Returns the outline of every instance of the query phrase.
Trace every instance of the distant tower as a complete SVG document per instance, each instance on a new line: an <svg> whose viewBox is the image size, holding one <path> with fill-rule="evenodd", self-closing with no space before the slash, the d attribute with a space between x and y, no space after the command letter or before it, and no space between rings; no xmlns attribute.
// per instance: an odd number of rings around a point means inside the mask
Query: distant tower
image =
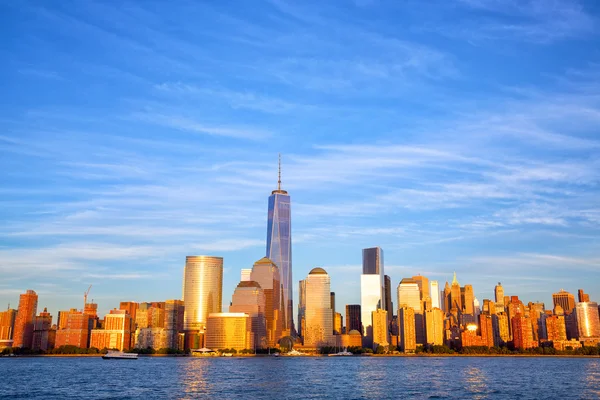
<svg viewBox="0 0 600 400"><path fill-rule="evenodd" d="M504 290L500 282L498 282L494 289L495 295L495 300L496 304L504 304Z"/></svg>
<svg viewBox="0 0 600 400"><path fill-rule="evenodd" d="M440 308L441 310L440 297L440 291L438 283L439 282L434 280L430 282L430 289L432 305L432 308Z"/></svg>
<svg viewBox="0 0 600 400"><path fill-rule="evenodd" d="M575 307L575 302L574 295L562 289L559 292L552 295L553 301L554 306L559 305L563 308L565 315L572 313Z"/></svg>
<svg viewBox="0 0 600 400"><path fill-rule="evenodd" d="M27 348L31 348L33 343L34 319L36 315L37 311L38 297L35 291L31 290L27 290L25 294L21 294L17 313L14 326L13 343L13 347Z"/></svg>
<svg viewBox="0 0 600 400"><path fill-rule="evenodd" d="M281 189L281 156L279 158L278 188L274 190L269 198L268 205L268 220L267 233L266 256L268 258L278 266L280 273L280 281L283 288L282 299L283 297L283 329L291 334L295 333L293 314L292 269L292 251L291 220L291 200L287 191Z"/></svg>
<svg viewBox="0 0 600 400"><path fill-rule="evenodd" d="M361 276L361 318L363 326L364 346L371 347L373 338L372 325L372 312L378 309L385 309L386 300L385 293L383 251L380 247L363 249L362 255L363 257L363 272Z"/></svg>
<svg viewBox="0 0 600 400"><path fill-rule="evenodd" d="M304 342L304 346L315 347L330 346L334 344L332 315L330 289L330 278L326 271L321 268L314 268L310 272L306 279L306 322Z"/></svg>
<svg viewBox="0 0 600 400"><path fill-rule="evenodd" d="M281 275L278 266L268 258L264 257L254 263L251 275L251 281L258 283L264 293L265 301L266 337L268 347L275 347L282 335L282 309L281 300L283 296L281 292L282 285L280 282Z"/></svg>

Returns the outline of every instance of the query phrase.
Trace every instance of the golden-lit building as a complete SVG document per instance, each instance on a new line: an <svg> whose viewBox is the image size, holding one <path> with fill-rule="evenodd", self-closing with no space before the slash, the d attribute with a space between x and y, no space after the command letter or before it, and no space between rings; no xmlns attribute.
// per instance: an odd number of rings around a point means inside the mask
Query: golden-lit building
<svg viewBox="0 0 600 400"><path fill-rule="evenodd" d="M481 336L487 347L493 347L495 344L495 338L493 324L493 319L491 315L481 314L478 316L479 322L479 327Z"/></svg>
<svg viewBox="0 0 600 400"><path fill-rule="evenodd" d="M89 347L90 335L90 316L82 312L72 308L70 311L63 311L59 312L60 316L60 321L59 328L56 332L56 336L55 347L59 347L68 345L85 348Z"/></svg>
<svg viewBox="0 0 600 400"><path fill-rule="evenodd" d="M133 324L131 315L125 310L118 310L114 309L104 317L103 329L93 329L91 332L90 347L94 347L100 349L116 349L122 351L130 349L133 342L132 335L132 328Z"/></svg>
<svg viewBox="0 0 600 400"><path fill-rule="evenodd" d="M471 323L466 325L465 329L461 332L461 342L463 347L470 347L475 346L480 347L487 346L487 340L477 333L478 328L476 324Z"/></svg>
<svg viewBox="0 0 600 400"><path fill-rule="evenodd" d="M184 350L183 341L184 319L184 303L182 300L174 299L165 301L165 319L164 323L165 335L165 348Z"/></svg>
<svg viewBox="0 0 600 400"><path fill-rule="evenodd" d="M204 332L209 313L220 313L222 309L223 258L210 256L187 256L184 271L183 294L184 308L184 330Z"/></svg>
<svg viewBox="0 0 600 400"><path fill-rule="evenodd" d="M305 280L299 280L299 291L298 314L298 328L297 332L299 336L303 338L305 335L305 317L306 297L306 293Z"/></svg>
<svg viewBox="0 0 600 400"><path fill-rule="evenodd" d="M454 273L452 283L450 287L450 298L447 302L449 306L448 311L453 308L455 308L461 312L463 309L462 291L459 283L456 276L456 273Z"/></svg>
<svg viewBox="0 0 600 400"><path fill-rule="evenodd" d="M251 274L251 281L257 282L263 291L265 299L266 338L268 347L275 347L282 336L283 326L283 322L281 284L280 280L281 278L280 271L277 265L268 258L265 257L254 263ZM327 295L329 300L329 292Z"/></svg>
<svg viewBox="0 0 600 400"><path fill-rule="evenodd" d="M564 315L551 315L545 317L545 322L546 334L545 336L546 340L554 342L555 341L567 341L566 325Z"/></svg>
<svg viewBox="0 0 600 400"><path fill-rule="evenodd" d="M205 339L207 348L215 350L229 349L242 350L250 348L251 324L250 317L244 313L213 313L209 314L206 328Z"/></svg>
<svg viewBox="0 0 600 400"><path fill-rule="evenodd" d="M433 309L425 311L425 343L433 345L443 345L444 337L444 314L442 310L438 308L433 308Z"/></svg>
<svg viewBox="0 0 600 400"><path fill-rule="evenodd" d="M267 335L265 312L266 304L264 292L257 282L249 280L250 281L241 281L237 286L233 294L231 304L229 308L229 312L234 313L247 313L250 319L250 337L249 348L263 348L267 346L266 333Z"/></svg>
<svg viewBox="0 0 600 400"><path fill-rule="evenodd" d="M586 338L600 338L600 320L598 310L598 304L595 302L581 302L576 305L575 313L576 312L578 335L579 340Z"/></svg>
<svg viewBox="0 0 600 400"><path fill-rule="evenodd" d="M475 315L474 306L474 294L472 285L466 284L461 290L461 299L463 308L462 311L465 314L471 315Z"/></svg>
<svg viewBox="0 0 600 400"><path fill-rule="evenodd" d="M52 317L45 307L44 311L34 318L33 327L34 325L33 332L32 349L45 351L54 348L55 340L56 330L52 328Z"/></svg>
<svg viewBox="0 0 600 400"><path fill-rule="evenodd" d="M342 314L338 312L337 311L334 315L334 333L338 335L342 334L343 320Z"/></svg>
<svg viewBox="0 0 600 400"><path fill-rule="evenodd" d="M507 343L512 340L512 338L509 327L510 325L508 317L505 313L496 313L497 321L497 327L498 337L501 343Z"/></svg>
<svg viewBox="0 0 600 400"><path fill-rule="evenodd" d="M415 320L415 313L413 309L405 305L401 305L398 310L398 315L399 345L404 353L410 353L416 351L416 343Z"/></svg>
<svg viewBox="0 0 600 400"><path fill-rule="evenodd" d="M343 348L354 347L362 347L362 334L357 330L352 330L347 334L335 335L336 342L335 346Z"/></svg>
<svg viewBox="0 0 600 400"><path fill-rule="evenodd" d="M137 328L163 328L165 319L165 312L164 308L161 308L152 306L145 309L138 309L136 313L135 321Z"/></svg>
<svg viewBox="0 0 600 400"><path fill-rule="evenodd" d="M423 276L420 275L414 276L411 279L415 281L417 284L419 289L421 302L423 303L427 300L426 299L431 297L430 292L429 279ZM426 309L423 304L421 307L422 310Z"/></svg>
<svg viewBox="0 0 600 400"><path fill-rule="evenodd" d="M350 304L346 306L346 334L354 330L358 331L362 334L363 327L361 320L361 304Z"/></svg>
<svg viewBox="0 0 600 400"><path fill-rule="evenodd" d="M380 345L385 347L389 346L388 321L387 315L387 311L380 309L372 312L373 341L373 349L375 349Z"/></svg>
<svg viewBox="0 0 600 400"><path fill-rule="evenodd" d="M20 295L19 305L14 325L13 338L13 347L27 348L31 348L33 340L33 324L35 316L37 312L38 297L35 291L31 290L27 290L26 293Z"/></svg>
<svg viewBox="0 0 600 400"><path fill-rule="evenodd" d="M305 280L306 290L306 301L305 318L306 324L304 342L304 347L312 347L335 346L335 339L333 335L332 317L330 290L330 277L324 269L320 268L313 268L310 272Z"/></svg>
<svg viewBox="0 0 600 400"><path fill-rule="evenodd" d="M502 304L502 308L504 305L504 290L500 282L498 282L494 289L495 297L495 303L498 304Z"/></svg>
<svg viewBox="0 0 600 400"><path fill-rule="evenodd" d="M516 349L526 349L534 347L537 347L538 344L533 340L533 334L532 330L531 321L529 317L525 317L524 314L518 314L512 318L511 322L512 326L513 344Z"/></svg>
<svg viewBox="0 0 600 400"><path fill-rule="evenodd" d="M571 314L575 308L575 300L574 295L562 289L560 291L552 294L553 302L553 306L559 305L561 306L565 314Z"/></svg>
<svg viewBox="0 0 600 400"><path fill-rule="evenodd" d="M136 328L134 336L134 348L140 349L144 349L151 348L156 350L164 348L167 348L166 337L166 332L164 328L156 327L158 328L146 327L144 328Z"/></svg>
<svg viewBox="0 0 600 400"><path fill-rule="evenodd" d="M0 341L11 341L13 338L13 333L17 310L9 308L5 311L0 312Z"/></svg>

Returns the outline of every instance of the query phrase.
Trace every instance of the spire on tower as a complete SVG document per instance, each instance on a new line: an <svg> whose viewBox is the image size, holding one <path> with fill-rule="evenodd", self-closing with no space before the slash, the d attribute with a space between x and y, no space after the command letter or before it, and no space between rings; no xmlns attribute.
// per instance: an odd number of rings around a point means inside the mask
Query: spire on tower
<svg viewBox="0 0 600 400"><path fill-rule="evenodd" d="M279 152L278 170L278 190L281 190L281 155Z"/></svg>
<svg viewBox="0 0 600 400"><path fill-rule="evenodd" d="M458 285L457 277L456 276L456 272L454 272L453 278L452 285L456 285L454 284Z"/></svg>

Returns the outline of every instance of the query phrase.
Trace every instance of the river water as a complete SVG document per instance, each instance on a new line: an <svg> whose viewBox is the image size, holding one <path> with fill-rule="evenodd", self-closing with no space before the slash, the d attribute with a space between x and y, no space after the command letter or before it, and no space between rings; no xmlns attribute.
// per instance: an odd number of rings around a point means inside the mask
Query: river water
<svg viewBox="0 0 600 400"><path fill-rule="evenodd" d="M389 399L407 398L426 399L600 399L600 358L480 357L401 357L241 358L141 358L137 360L103 360L99 358L65 358L39 357L35 358L0 358L0 399L30 398L35 399L72 399L76 398L97 399L182 399L195 398L218 399L286 399L290 398Z"/></svg>

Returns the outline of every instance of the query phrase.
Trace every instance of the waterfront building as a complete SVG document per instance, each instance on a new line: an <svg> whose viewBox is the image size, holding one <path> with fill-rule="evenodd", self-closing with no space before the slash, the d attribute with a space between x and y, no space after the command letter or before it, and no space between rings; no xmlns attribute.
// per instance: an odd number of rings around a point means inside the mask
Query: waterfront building
<svg viewBox="0 0 600 400"><path fill-rule="evenodd" d="M63 311L59 312L61 321L56 333L55 347L68 346L75 346L81 348L88 348L90 344L90 332L91 328L90 324L91 320L90 316L76 309L72 309L69 311Z"/></svg>
<svg viewBox="0 0 600 400"><path fill-rule="evenodd" d="M554 315L548 315L544 317L546 330L545 335L545 339L552 342L559 341L567 341L566 325L564 315Z"/></svg>
<svg viewBox="0 0 600 400"><path fill-rule="evenodd" d="M250 268L248 269L241 269L241 277L240 281L250 281L251 279L251 275L252 269Z"/></svg>
<svg viewBox="0 0 600 400"><path fill-rule="evenodd" d="M282 294L283 304L281 304L282 312L282 328L288 336L294 332L293 310L292 273L292 242L291 219L291 200L287 191L281 189L281 160L279 160L279 171L278 186L276 190L272 191L268 201L268 218L266 252L266 257L278 266L280 275L279 280L282 286Z"/></svg>
<svg viewBox="0 0 600 400"><path fill-rule="evenodd" d="M519 313L511 318L513 341L514 347L517 349L526 349L534 347L537 347L537 343L533 339L533 334L532 330L531 321L529 317L525 317L523 313Z"/></svg>
<svg viewBox="0 0 600 400"><path fill-rule="evenodd" d="M529 302L527 308L529 311L529 315L532 324L533 340L538 343L541 338L540 333L540 326L543 325L542 315L545 313L545 307L544 303L538 302Z"/></svg>
<svg viewBox="0 0 600 400"><path fill-rule="evenodd" d="M265 299L265 312L267 339L267 347L275 347L282 336L283 320L282 322L281 300L283 296L281 292L280 274L278 266L269 259L265 257L254 263L251 275L251 280L258 283L264 293ZM326 296L329 303L329 291Z"/></svg>
<svg viewBox="0 0 600 400"><path fill-rule="evenodd" d="M264 291L256 281L243 281L238 284L233 294L231 305L229 308L229 313L244 313L248 315L250 320L249 333L249 339L248 348L253 349L266 347L268 343L266 342L267 332L266 319L265 315L266 307L266 303Z"/></svg>
<svg viewBox="0 0 600 400"><path fill-rule="evenodd" d="M251 326L250 317L244 313L231 312L227 313L209 313L206 330L206 347L215 350L229 349L242 350L251 348L250 338L251 334Z"/></svg>
<svg viewBox="0 0 600 400"><path fill-rule="evenodd" d="M14 325L13 338L13 347L20 348L31 348L33 341L34 318L37 313L38 297L35 291L31 290L27 290L26 293L20 295L19 305Z"/></svg>
<svg viewBox="0 0 600 400"><path fill-rule="evenodd" d="M165 341L165 348L184 350L183 342L184 318L185 309L183 300L174 299L165 301L165 311L164 313L165 317L164 321Z"/></svg>
<svg viewBox="0 0 600 400"><path fill-rule="evenodd" d="M363 327L362 329L361 314L361 305L357 304L352 304L350 305L346 305L346 332L351 332L349 331L355 330L362 333Z"/></svg>
<svg viewBox="0 0 600 400"><path fill-rule="evenodd" d="M483 336L476 334L478 329L477 324L469 323L461 333L461 343L463 347L470 347L474 346L481 347L487 346L487 342L486 338L482 337Z"/></svg>
<svg viewBox="0 0 600 400"><path fill-rule="evenodd" d="M362 336L360 332L356 330L352 330L347 334L335 335L335 339L336 341L335 345L338 347L343 348L358 347L362 347Z"/></svg>
<svg viewBox="0 0 600 400"><path fill-rule="evenodd" d="M387 313L388 322L388 326L390 325L393 317L394 311L392 297L391 293L392 289L391 279L389 275L384 275L384 290L385 306L384 308Z"/></svg>
<svg viewBox="0 0 600 400"><path fill-rule="evenodd" d="M184 311L184 329L188 331L195 331L201 334L204 333L208 316L211 313L220 313L222 309L223 258L210 256L187 256L184 271L183 291Z"/></svg>
<svg viewBox="0 0 600 400"><path fill-rule="evenodd" d="M443 345L444 335L444 314L442 310L436 307L425 311L425 343L433 345Z"/></svg>
<svg viewBox="0 0 600 400"><path fill-rule="evenodd" d="M165 314L164 308L160 308L155 306L146 307L141 307L137 310L135 319L136 327L141 329L146 328L164 328Z"/></svg>
<svg viewBox="0 0 600 400"><path fill-rule="evenodd" d="M135 330L134 339L134 343L133 348L142 349L152 348L153 349L158 350L162 348L168 348L167 343L166 332L164 328L156 327L151 327L139 328L139 327Z"/></svg>
<svg viewBox="0 0 600 400"><path fill-rule="evenodd" d="M478 317L479 322L479 326L480 332L486 347L494 347L495 343L495 337L494 333L493 320L491 315L480 314Z"/></svg>
<svg viewBox="0 0 600 400"><path fill-rule="evenodd" d="M405 353L413 353L416 349L415 315L414 310L406 305L400 305L398 311L398 322L399 338L398 343L401 349Z"/></svg>
<svg viewBox="0 0 600 400"><path fill-rule="evenodd" d="M560 291L552 294L553 302L553 306L560 305L564 311L565 315L571 314L575 308L575 302L574 295L562 289Z"/></svg>
<svg viewBox="0 0 600 400"><path fill-rule="evenodd" d="M511 331L509 327L510 325L508 315L504 313L497 314L497 328L498 336L500 340L500 343L507 343L512 340Z"/></svg>
<svg viewBox="0 0 600 400"><path fill-rule="evenodd" d="M388 333L388 324L387 311L380 309L372 312L373 342L373 349L376 350L379 345L386 347L389 346Z"/></svg>
<svg viewBox="0 0 600 400"><path fill-rule="evenodd" d="M437 308L441 309L442 305L440 303L440 291L437 279L432 281L430 281L430 288L431 304L431 308Z"/></svg>
<svg viewBox="0 0 600 400"><path fill-rule="evenodd" d="M589 294L586 294L583 289L579 289L578 292L578 301L581 302L590 302L590 299Z"/></svg>
<svg viewBox="0 0 600 400"><path fill-rule="evenodd" d="M6 311L0 312L0 342L5 343L13 340L13 335L15 322L16 318L17 310L8 307Z"/></svg>
<svg viewBox="0 0 600 400"><path fill-rule="evenodd" d="M335 329L335 316L336 312L335 303L335 292L330 292L330 307L332 311L332 324L333 332L331 333L335 334L336 330ZM341 333L340 331L338 334Z"/></svg>
<svg viewBox="0 0 600 400"><path fill-rule="evenodd" d="M461 289L462 311L465 315L466 314L474 316L475 315L474 306L474 294L472 285L467 284Z"/></svg>
<svg viewBox="0 0 600 400"><path fill-rule="evenodd" d="M509 321L511 321L511 324L509 324L509 328L514 336L512 332L512 318L518 315L525 315L525 307L521 300L519 300L518 296L510 296L510 300L508 303L506 308Z"/></svg>
<svg viewBox="0 0 600 400"><path fill-rule="evenodd" d="M305 280L299 280L299 292L298 315L298 325L297 332L299 336L304 337L305 333L305 319L306 297L306 284Z"/></svg>
<svg viewBox="0 0 600 400"><path fill-rule="evenodd" d="M107 348L108 349L116 349L122 351L130 349L133 343L132 334L134 331L132 330L133 324L131 315L125 310L121 310L113 309L104 317L103 329L93 329L91 332L90 347L95 347L99 349Z"/></svg>
<svg viewBox="0 0 600 400"><path fill-rule="evenodd" d="M309 347L315 347L332 346L335 342L333 335L333 330L331 314L330 277L323 268L315 268L311 270L306 279L306 308L305 312L306 318L306 322L304 342L304 346Z"/></svg>
<svg viewBox="0 0 600 400"><path fill-rule="evenodd" d="M598 313L598 304L595 302L581 302L576 305L576 316L578 332L578 338L579 340L591 338L600 338L600 321Z"/></svg>
<svg viewBox="0 0 600 400"><path fill-rule="evenodd" d="M121 310L125 311L131 316L132 322L136 323L135 322L137 317L137 311L139 308L139 303L131 301L126 301L128 302L120 302L119 306L119 310Z"/></svg>
<svg viewBox="0 0 600 400"><path fill-rule="evenodd" d="M45 351L54 347L55 341L56 330L52 328L52 316L45 307L43 311L38 316L34 317L33 328L32 350L40 350Z"/></svg>
<svg viewBox="0 0 600 400"><path fill-rule="evenodd" d="M363 325L363 341L367 347L371 347L373 342L373 335L371 321L371 313L380 308L385 309L384 267L383 254L383 250L378 247L363 249L362 253L363 269L361 277L361 318Z"/></svg>

